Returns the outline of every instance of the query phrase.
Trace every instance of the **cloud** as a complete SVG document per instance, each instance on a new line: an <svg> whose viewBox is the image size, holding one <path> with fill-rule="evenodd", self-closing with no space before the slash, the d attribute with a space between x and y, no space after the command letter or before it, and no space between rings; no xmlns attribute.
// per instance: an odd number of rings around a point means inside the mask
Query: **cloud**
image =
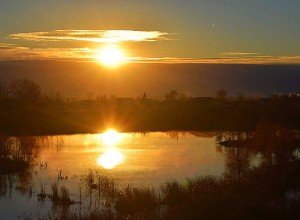
<svg viewBox="0 0 300 220"><path fill-rule="evenodd" d="M151 41L168 40L172 40L170 35L175 35L166 32L154 31L146 31L124 30L56 30L48 32L39 32L19 33L11 34L9 37L16 40L37 41L84 41L89 42L110 43L127 42L129 41L134 42Z"/></svg>
<svg viewBox="0 0 300 220"><path fill-rule="evenodd" d="M13 44L0 43L0 50L5 50L14 49L17 47L15 46L17 45Z"/></svg>
<svg viewBox="0 0 300 220"><path fill-rule="evenodd" d="M66 60L89 61L95 61L98 53L98 49L84 48L35 48L23 47L12 44L8 44L0 43L0 60L36 60L34 59L43 60ZM296 56L256 56L252 56L240 57L230 57L208 58L197 59L193 58L162 57L128 57L126 61L129 63L154 63L177 64L295 64L300 65L300 55Z"/></svg>
<svg viewBox="0 0 300 220"><path fill-rule="evenodd" d="M95 51L88 48L36 48L22 47L11 44L6 44L0 43L0 60L36 60L34 59L41 60L39 59L51 60L55 59L56 60L66 60L71 59L75 60L86 59L91 59Z"/></svg>
<svg viewBox="0 0 300 220"><path fill-rule="evenodd" d="M256 55L254 56L258 55L258 53L252 52L223 52L219 55L224 56L252 56Z"/></svg>
<svg viewBox="0 0 300 220"><path fill-rule="evenodd" d="M201 59L189 58L174 58L170 57L154 58L140 57L136 57L128 61L130 62L147 63L154 63L177 64L261 64L265 65L272 64L292 64L299 65L300 63L300 56L259 56L255 57L245 57L223 58L205 58Z"/></svg>

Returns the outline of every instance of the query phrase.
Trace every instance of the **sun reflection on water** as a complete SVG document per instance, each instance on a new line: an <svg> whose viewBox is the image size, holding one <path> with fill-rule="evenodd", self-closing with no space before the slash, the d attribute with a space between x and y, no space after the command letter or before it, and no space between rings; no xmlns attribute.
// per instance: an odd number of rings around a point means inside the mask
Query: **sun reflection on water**
<svg viewBox="0 0 300 220"><path fill-rule="evenodd" d="M101 166L106 169L111 169L124 162L125 157L123 153L117 148L117 145L122 142L123 138L122 134L113 129L110 129L105 132L101 134L99 134L99 138L100 138L104 148L105 148L103 154L102 154L98 157L96 161L99 166Z"/></svg>
<svg viewBox="0 0 300 220"><path fill-rule="evenodd" d="M122 163L124 160L124 156L119 150L115 149L108 149L106 152L99 156L97 160L97 164L107 169L111 169Z"/></svg>
<svg viewBox="0 0 300 220"><path fill-rule="evenodd" d="M122 135L115 130L114 129L110 129L108 130L101 135L103 143L104 144L108 146L114 146L118 144L120 141L121 143Z"/></svg>

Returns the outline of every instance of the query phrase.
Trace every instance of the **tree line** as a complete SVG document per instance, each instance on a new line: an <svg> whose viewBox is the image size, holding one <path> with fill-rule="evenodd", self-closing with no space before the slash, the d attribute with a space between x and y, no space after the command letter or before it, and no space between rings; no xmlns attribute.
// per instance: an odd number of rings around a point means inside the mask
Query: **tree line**
<svg viewBox="0 0 300 220"><path fill-rule="evenodd" d="M259 121L264 120L275 123L287 128L300 129L300 96L296 94L292 95L273 95L267 98L245 97L240 94L236 98L229 97L227 89L219 89L216 93L214 97L191 97L173 90L165 94L165 99L160 101L151 99L146 93L142 94L138 99L101 96L93 100L87 100L77 101L69 97L65 99L57 93L51 96L42 95L42 91L39 85L32 81L25 79L13 81L8 87L0 86L0 130L10 133L28 133L41 134L77 133L98 132L104 129L108 126L113 126L119 130L128 131L186 130L208 130L215 131L234 130L238 131L247 130L254 130Z"/></svg>

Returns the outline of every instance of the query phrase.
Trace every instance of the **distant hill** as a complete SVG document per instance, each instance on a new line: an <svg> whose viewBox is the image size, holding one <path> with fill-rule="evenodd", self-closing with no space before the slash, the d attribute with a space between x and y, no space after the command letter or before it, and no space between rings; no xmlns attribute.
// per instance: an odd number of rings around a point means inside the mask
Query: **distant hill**
<svg viewBox="0 0 300 220"><path fill-rule="evenodd" d="M63 95L85 96L89 91L96 95L113 95L125 97L135 97L145 92L154 98L162 96L171 90L176 90L180 93L184 93L193 96L213 96L218 88L224 88L228 90L230 96L235 96L239 93L252 96L256 95L265 96L276 93L300 93L300 65L247 65L225 64L130 64L124 65L116 69L106 69L97 63L91 62L59 61L0 61L0 82L5 85L16 79L24 78L31 79L38 83L44 92L59 92Z"/></svg>

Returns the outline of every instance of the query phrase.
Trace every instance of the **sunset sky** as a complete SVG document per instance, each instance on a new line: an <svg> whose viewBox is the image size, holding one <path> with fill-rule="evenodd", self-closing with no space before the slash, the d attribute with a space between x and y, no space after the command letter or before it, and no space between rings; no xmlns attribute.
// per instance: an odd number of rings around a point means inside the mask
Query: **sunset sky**
<svg viewBox="0 0 300 220"><path fill-rule="evenodd" d="M132 62L193 63L293 63L300 64L300 0L294 0L250 0L166 0L162 1L154 0L91 0L87 1L81 0L0 0L0 60L24 60L46 59L65 60L65 59L95 61L99 57L102 49L108 47L117 47L123 54L126 60Z"/></svg>

